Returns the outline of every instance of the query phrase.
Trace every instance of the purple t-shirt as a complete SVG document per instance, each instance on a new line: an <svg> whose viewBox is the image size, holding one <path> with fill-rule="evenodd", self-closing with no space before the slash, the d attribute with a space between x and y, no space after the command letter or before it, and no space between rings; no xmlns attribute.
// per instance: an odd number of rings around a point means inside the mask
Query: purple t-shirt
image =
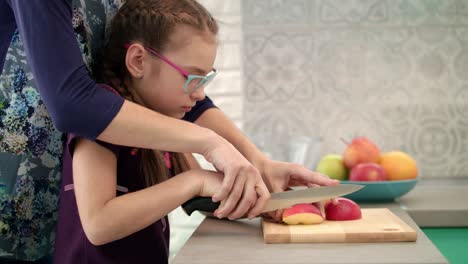
<svg viewBox="0 0 468 264"><path fill-rule="evenodd" d="M95 246L87 239L80 221L74 192L71 187L73 183L72 168L72 154L77 137L69 133L65 147L63 163L63 175L61 187L58 223L56 230L55 252L54 263L79 264L100 264L137 263L141 264L148 263L167 263L169 254L169 228L167 216L143 229L122 239L100 246ZM141 179L138 168L140 157L139 152L132 156L132 148L114 145L97 141L96 142L112 151L117 156L117 195L125 195L125 187L130 193L144 188L144 182L137 179Z"/></svg>

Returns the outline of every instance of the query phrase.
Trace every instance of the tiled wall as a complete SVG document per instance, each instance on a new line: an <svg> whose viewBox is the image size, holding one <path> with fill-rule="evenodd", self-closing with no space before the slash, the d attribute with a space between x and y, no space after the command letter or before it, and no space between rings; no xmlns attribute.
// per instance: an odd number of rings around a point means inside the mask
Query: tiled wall
<svg viewBox="0 0 468 264"><path fill-rule="evenodd" d="M244 40L243 61L244 74L243 91L244 96L243 107L244 130L264 149L276 158L291 159L288 150L289 139L297 135L312 137L322 137L321 155L334 152L342 153L345 147L340 138L347 140L359 135L368 137L377 143L383 151L398 149L408 152L418 161L421 177L468 177L468 0L242 0L243 32ZM308 159L305 164L312 167L314 162Z"/></svg>
<svg viewBox="0 0 468 264"><path fill-rule="evenodd" d="M213 15L217 20L220 26L219 39L219 49L215 63L215 67L219 70L219 74L210 86L206 90L207 94L215 101L216 105L220 108L240 127L242 127L242 110L243 106L242 79L242 66L241 62L242 48L241 17L241 0L199 0Z"/></svg>

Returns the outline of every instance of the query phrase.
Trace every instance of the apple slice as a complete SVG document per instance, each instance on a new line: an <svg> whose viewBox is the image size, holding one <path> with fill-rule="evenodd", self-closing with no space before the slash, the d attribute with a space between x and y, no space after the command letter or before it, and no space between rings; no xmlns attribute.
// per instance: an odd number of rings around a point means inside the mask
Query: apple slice
<svg viewBox="0 0 468 264"><path fill-rule="evenodd" d="M315 205L311 204L298 204L284 210L282 218L283 222L289 225L295 225L302 224L306 225L323 223L324 219L319 209Z"/></svg>
<svg viewBox="0 0 468 264"><path fill-rule="evenodd" d="M351 200L343 197L339 197L337 198L331 200L333 201L326 203L325 208L326 220L338 221L355 220L362 218L361 210L358 204Z"/></svg>

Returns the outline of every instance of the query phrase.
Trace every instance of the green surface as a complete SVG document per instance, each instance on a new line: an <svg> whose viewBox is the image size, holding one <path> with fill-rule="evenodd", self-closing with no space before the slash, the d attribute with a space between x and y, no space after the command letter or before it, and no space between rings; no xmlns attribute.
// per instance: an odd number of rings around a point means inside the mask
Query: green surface
<svg viewBox="0 0 468 264"><path fill-rule="evenodd" d="M421 228L428 237L432 242L447 259L450 264L468 264L468 228Z"/></svg>

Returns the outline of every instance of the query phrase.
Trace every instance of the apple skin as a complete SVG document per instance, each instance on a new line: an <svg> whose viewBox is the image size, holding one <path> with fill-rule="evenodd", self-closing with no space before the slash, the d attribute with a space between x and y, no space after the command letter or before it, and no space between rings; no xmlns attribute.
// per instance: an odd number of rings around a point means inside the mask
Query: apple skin
<svg viewBox="0 0 468 264"><path fill-rule="evenodd" d="M295 225L302 224L306 225L323 223L324 219L322 215L320 210L313 204L298 204L284 210L282 217L283 222L289 225Z"/></svg>
<svg viewBox="0 0 468 264"><path fill-rule="evenodd" d="M353 167L350 174L349 180L352 181L383 181L387 180L387 176L385 171L381 165L373 163L362 163Z"/></svg>
<svg viewBox="0 0 468 264"><path fill-rule="evenodd" d="M333 179L342 180L346 180L348 176L348 171L345 165L344 164L343 159L341 155L333 154L329 154L325 156L324 156L319 162L316 168L316 171L329 177Z"/></svg>
<svg viewBox="0 0 468 264"><path fill-rule="evenodd" d="M337 221L357 220L362 218L361 210L358 204L351 200L343 197L338 197L329 202L325 206L326 220Z"/></svg>
<svg viewBox="0 0 468 264"><path fill-rule="evenodd" d="M351 169L358 164L370 162L371 163L378 163L380 159L380 151L376 144L370 140L364 137L357 137L352 140L345 150L343 157L344 163L347 168Z"/></svg>

